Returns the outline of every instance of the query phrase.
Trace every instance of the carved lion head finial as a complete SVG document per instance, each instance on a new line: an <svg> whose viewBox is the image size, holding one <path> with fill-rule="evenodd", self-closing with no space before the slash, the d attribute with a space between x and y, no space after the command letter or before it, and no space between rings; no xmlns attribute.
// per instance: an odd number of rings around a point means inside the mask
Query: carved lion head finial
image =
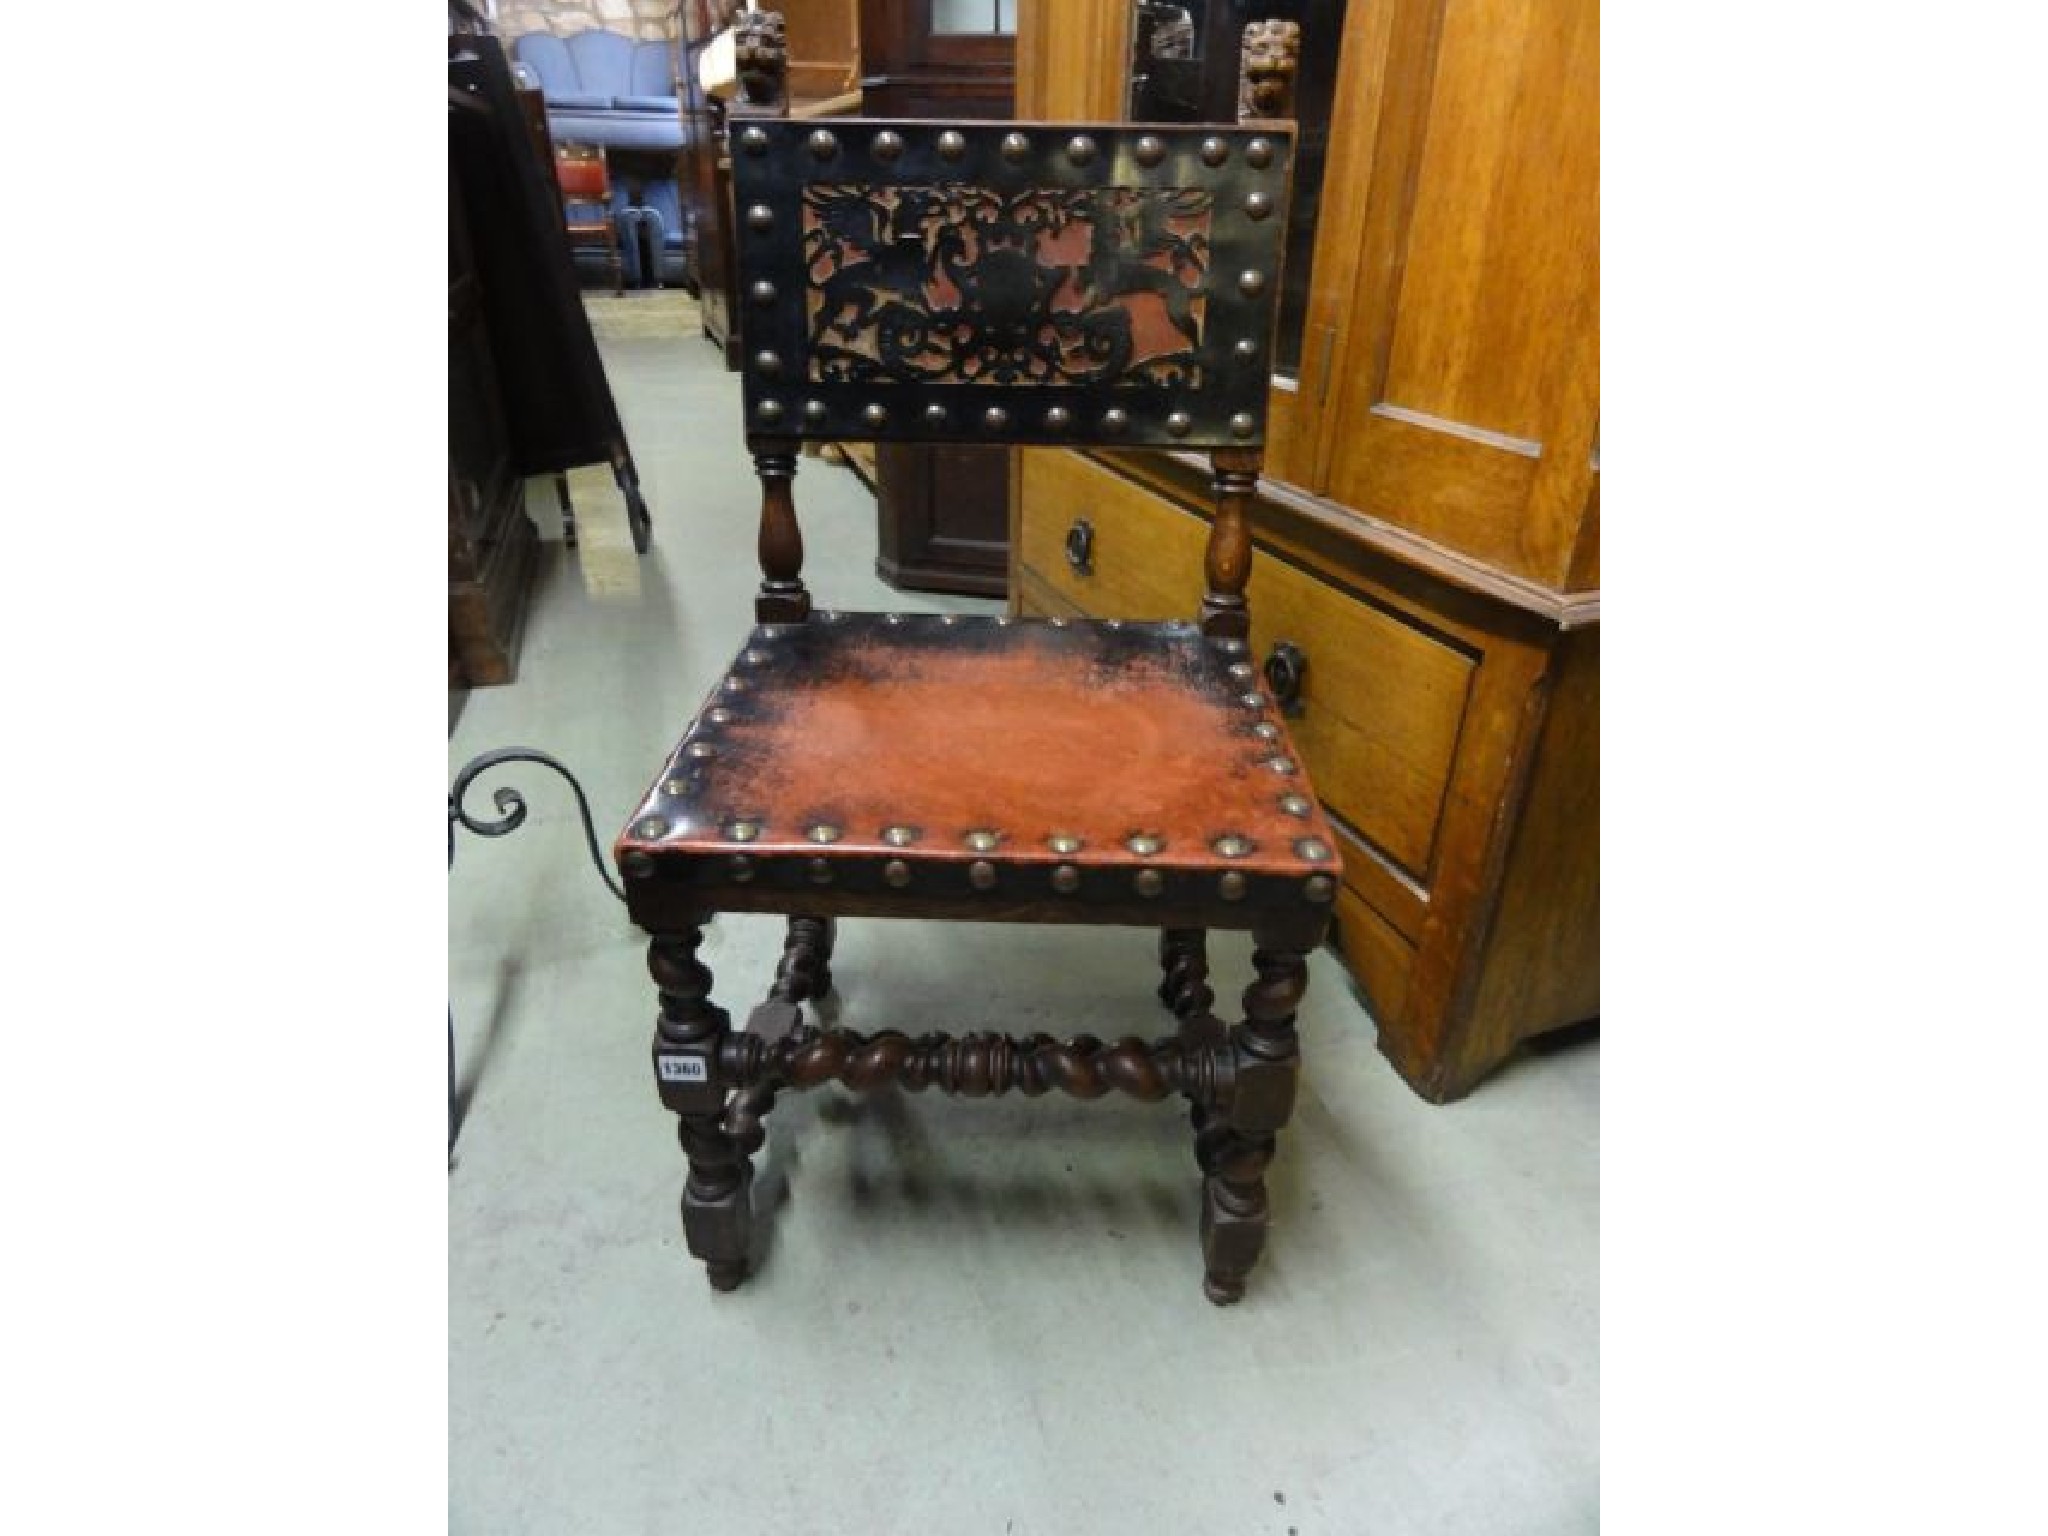
<svg viewBox="0 0 2048 1536"><path fill-rule="evenodd" d="M1301 33L1300 25L1292 21L1271 19L1253 21L1246 26L1242 41L1238 116L1242 119L1291 117L1294 83L1298 67Z"/></svg>
<svg viewBox="0 0 2048 1536"><path fill-rule="evenodd" d="M783 14L773 11L753 11L740 14L735 23L735 64L737 77L746 103L756 106L774 106L783 100L788 54Z"/></svg>

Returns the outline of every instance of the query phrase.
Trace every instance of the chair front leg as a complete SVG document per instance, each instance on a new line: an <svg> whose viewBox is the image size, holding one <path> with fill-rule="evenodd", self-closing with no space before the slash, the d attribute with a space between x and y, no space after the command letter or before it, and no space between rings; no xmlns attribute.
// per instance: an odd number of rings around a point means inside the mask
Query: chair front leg
<svg viewBox="0 0 2048 1536"><path fill-rule="evenodd" d="M1226 1105L1217 1113L1198 1115L1196 1154L1205 1176L1201 1231L1206 1296L1220 1306L1243 1298L1246 1279L1262 1254L1270 1217L1264 1174L1276 1148L1277 1134L1291 1116L1299 1070L1299 1050L1294 1025L1296 1010L1307 984L1307 953L1268 945L1263 935L1255 935L1254 966L1257 976L1244 995L1245 1020L1229 1032L1234 1071Z"/></svg>
<svg viewBox="0 0 2048 1536"><path fill-rule="evenodd" d="M702 940L701 927L655 937L649 946L649 967L659 989L660 1007L653 1048L658 1089L663 1103L679 1116L678 1132L689 1170L682 1201L682 1222L689 1251L704 1262L714 1289L733 1290L746 1276L751 1223L752 1164L740 1141L727 1130L724 1121L727 1085L720 1057L731 1027L728 1014L709 1000L713 976L695 954Z"/></svg>

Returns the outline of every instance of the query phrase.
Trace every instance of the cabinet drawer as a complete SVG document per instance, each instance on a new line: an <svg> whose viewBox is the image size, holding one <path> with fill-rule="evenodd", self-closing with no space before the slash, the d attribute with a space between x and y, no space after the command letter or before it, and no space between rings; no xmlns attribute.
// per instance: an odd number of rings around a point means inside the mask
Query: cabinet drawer
<svg viewBox="0 0 2048 1536"><path fill-rule="evenodd" d="M1254 657L1262 663L1281 639L1298 647L1307 659L1299 712L1288 725L1326 804L1390 861L1426 887L1476 658L1415 619L1344 590L1261 547L1253 566L1249 591ZM1208 522L1091 460L1063 450L1025 451L1021 468L1020 559L1029 575L1063 601L1090 615L1153 620L1198 615ZM1093 540L1088 570L1076 570L1067 559L1067 534L1077 519L1087 520Z"/></svg>

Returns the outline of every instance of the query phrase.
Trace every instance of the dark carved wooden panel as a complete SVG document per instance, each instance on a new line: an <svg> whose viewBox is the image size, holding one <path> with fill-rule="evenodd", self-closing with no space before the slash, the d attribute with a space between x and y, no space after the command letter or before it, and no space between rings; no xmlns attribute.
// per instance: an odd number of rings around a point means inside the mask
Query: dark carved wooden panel
<svg viewBox="0 0 2048 1536"><path fill-rule="evenodd" d="M743 381L749 430L759 436L969 442L991 430L1014 442L1228 447L1263 437L1268 362L1258 338L1269 334L1292 139L1280 129L953 125L904 121L840 122L750 121L736 133L733 164L741 302L748 308Z"/></svg>

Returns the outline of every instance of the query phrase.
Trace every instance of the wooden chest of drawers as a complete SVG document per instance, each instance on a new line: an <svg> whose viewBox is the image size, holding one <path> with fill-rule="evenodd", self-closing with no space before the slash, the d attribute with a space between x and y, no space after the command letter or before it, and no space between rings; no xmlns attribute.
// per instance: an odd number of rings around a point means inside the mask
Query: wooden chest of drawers
<svg viewBox="0 0 2048 1536"><path fill-rule="evenodd" d="M1598 634L1593 611L1512 602L1421 570L1358 539L1356 516L1276 487L1256 507L1257 551L1249 591L1255 656L1264 661L1286 646L1298 652L1299 704L1290 728L1345 844L1346 883L1338 905L1337 942L1379 1026L1381 1048L1416 1091L1435 1101L1461 1096L1527 1037L1598 1014ZM1206 491L1201 465L1175 456L1027 450L1016 455L1013 491L1013 607L1022 614L1189 617L1202 586Z"/></svg>

